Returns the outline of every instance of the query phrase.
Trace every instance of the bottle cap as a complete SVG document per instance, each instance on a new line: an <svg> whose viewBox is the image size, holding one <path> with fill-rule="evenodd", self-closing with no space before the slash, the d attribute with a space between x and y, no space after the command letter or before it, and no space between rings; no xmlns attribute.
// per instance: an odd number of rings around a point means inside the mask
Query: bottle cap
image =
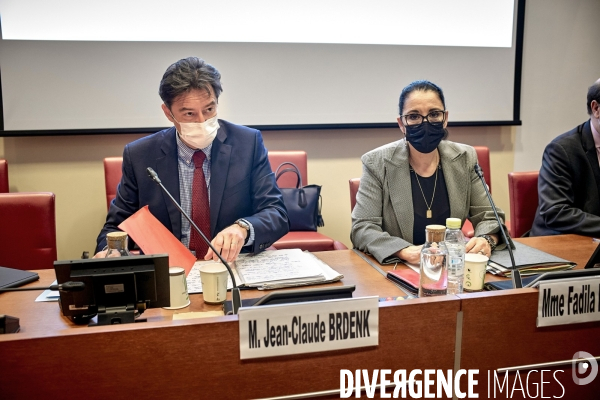
<svg viewBox="0 0 600 400"><path fill-rule="evenodd" d="M460 229L461 227L461 223L462 223L461 219L457 218L447 218L446 221L446 227L450 229Z"/></svg>
<svg viewBox="0 0 600 400"><path fill-rule="evenodd" d="M445 226L441 225L428 225L424 228L426 228L426 231L435 232L445 232L446 228Z"/></svg>

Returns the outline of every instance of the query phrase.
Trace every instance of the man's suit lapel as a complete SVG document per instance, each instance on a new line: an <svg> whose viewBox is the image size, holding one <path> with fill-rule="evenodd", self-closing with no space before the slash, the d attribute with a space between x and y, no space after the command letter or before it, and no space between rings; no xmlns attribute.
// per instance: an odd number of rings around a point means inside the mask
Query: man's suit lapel
<svg viewBox="0 0 600 400"><path fill-rule="evenodd" d="M463 219L468 214L468 210L465 209L466 205L466 198L470 185L470 168L467 164L467 158L465 153L455 151L452 147L446 145L443 141L438 148L440 154L450 206L450 213L452 217Z"/></svg>
<svg viewBox="0 0 600 400"><path fill-rule="evenodd" d="M176 141L176 130L173 126L165 135L161 148L163 155L156 160L156 171L164 186L171 194L178 203L180 203L179 172L178 167L178 157ZM181 220L182 216L180 212L165 193L163 191L163 197L172 227L173 234L179 239L181 239Z"/></svg>
<svg viewBox="0 0 600 400"><path fill-rule="evenodd" d="M221 124L213 144L211 154L211 168L210 199L211 233L214 237L218 217L223 198L230 163L231 153L231 145L223 143L227 137L227 129Z"/></svg>
<svg viewBox="0 0 600 400"><path fill-rule="evenodd" d="M406 140L401 140L390 159L384 159L384 166L386 174L386 178L383 184L387 184L390 195L390 199L402 237L412 244L413 238L414 215L413 208L410 173L409 166L408 151L406 147Z"/></svg>
<svg viewBox="0 0 600 400"><path fill-rule="evenodd" d="M586 154L586 156L590 163L594 176L598 193L600 193L600 168L598 160L598 156L590 126L591 122L589 119L582 127L582 144Z"/></svg>

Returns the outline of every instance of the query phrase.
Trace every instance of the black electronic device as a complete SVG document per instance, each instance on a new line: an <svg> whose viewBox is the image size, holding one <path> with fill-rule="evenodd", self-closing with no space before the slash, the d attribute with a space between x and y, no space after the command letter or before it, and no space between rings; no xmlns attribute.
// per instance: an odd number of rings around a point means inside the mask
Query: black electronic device
<svg viewBox="0 0 600 400"><path fill-rule="evenodd" d="M4 267L0 267L0 288L14 288L39 279L39 275L37 273L33 272Z"/></svg>
<svg viewBox="0 0 600 400"><path fill-rule="evenodd" d="M560 279L565 279L600 276L600 268L590 268L586 269L578 269L563 271L553 271L526 277L522 279L525 289L530 287L534 288L538 287L540 283L552 281ZM502 280L485 283L485 290L499 290L512 289L512 282L507 280Z"/></svg>
<svg viewBox="0 0 600 400"><path fill-rule="evenodd" d="M233 309L233 314L237 314L238 309L241 305L241 299L240 290L238 286L232 269L228 263L224 260L218 251L214 247L202 231L198 227L190 217L183 209L181 206L164 186L157 174L151 167L147 167L147 175L158 185L180 212L189 222L191 226L200 236L203 240L224 265L227 269L232 281L233 286L231 290Z"/></svg>
<svg viewBox="0 0 600 400"><path fill-rule="evenodd" d="M511 277L512 277L513 288L522 288L523 286L520 271L517 269L512 250L511 244L507 237L506 233L502 227L503 224L499 217L498 213L490 193L487 185L485 181L481 167L477 164L475 164L474 169L481 181L495 216L496 220L499 225L501 234L507 247L511 261L512 269Z"/></svg>
<svg viewBox="0 0 600 400"><path fill-rule="evenodd" d="M274 291L269 293L262 297L242 300L241 307L265 306L270 305L296 303L313 301L317 301L352 298L352 295L355 289L355 285L348 285L344 286L335 286L318 288L287 290ZM225 315L232 314L233 309L231 301L226 301L223 305Z"/></svg>
<svg viewBox="0 0 600 400"><path fill-rule="evenodd" d="M0 334L16 333L19 332L20 328L19 322L19 318L6 315L0 315Z"/></svg>
<svg viewBox="0 0 600 400"><path fill-rule="evenodd" d="M580 269L564 271L557 271L547 272L539 275L524 287L538 287L540 283L545 282L561 279L579 278L586 277L596 277L600 276L600 269L590 268L592 269Z"/></svg>
<svg viewBox="0 0 600 400"><path fill-rule="evenodd" d="M600 243L596 248L594 252L587 262L584 268L584 269L588 269L599 268L600 266Z"/></svg>
<svg viewBox="0 0 600 400"><path fill-rule="evenodd" d="M89 320L98 314L98 325L120 324L136 322L136 318L148 308L168 307L170 302L169 262L167 254L153 255L55 261L54 266L58 284L62 284L68 281L85 283L85 288L81 291L65 292L61 290L59 303L63 314L77 323L87 323L91 326L97 324Z"/></svg>

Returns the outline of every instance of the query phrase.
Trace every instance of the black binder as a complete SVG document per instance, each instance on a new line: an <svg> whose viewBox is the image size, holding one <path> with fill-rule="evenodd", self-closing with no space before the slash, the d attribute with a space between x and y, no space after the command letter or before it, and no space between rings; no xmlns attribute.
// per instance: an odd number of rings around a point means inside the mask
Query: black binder
<svg viewBox="0 0 600 400"><path fill-rule="evenodd" d="M0 288L11 288L21 286L27 283L39 280L39 276L37 273L10 268L0 267Z"/></svg>

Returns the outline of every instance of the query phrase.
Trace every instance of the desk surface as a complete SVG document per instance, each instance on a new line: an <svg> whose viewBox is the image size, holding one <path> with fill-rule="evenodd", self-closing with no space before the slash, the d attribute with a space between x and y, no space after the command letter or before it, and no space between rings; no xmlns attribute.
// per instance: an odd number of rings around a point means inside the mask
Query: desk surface
<svg viewBox="0 0 600 400"><path fill-rule="evenodd" d="M25 291L0 294L0 313L20 317L21 330L18 335L0 335L0 341L9 340L80 333L79 330L89 331L89 327L75 325L66 317L62 316L57 302L35 302L35 298L41 293L34 291ZM338 282L330 285L356 285L354 297L371 296L375 295L380 297L403 296L404 294L396 285L385 279L352 250L343 250L314 253L321 259L336 270L344 275L342 282ZM151 309L145 311L143 315L150 323L171 322L173 314L190 312L217 311L221 310L221 306L205 304L201 294L191 294L190 298L191 302L190 306L179 310ZM53 270L37 270L41 280L29 284L28 286L49 286L56 278ZM242 298L260 297L268 292L257 290L241 290ZM93 329L115 330L124 328L124 326L98 327ZM185 323L181 320L172 323ZM141 327L139 323L136 328Z"/></svg>
<svg viewBox="0 0 600 400"><path fill-rule="evenodd" d="M379 345L375 347L243 361L239 359L239 329L236 316L172 321L171 315L178 312L213 310L219 307L204 305L201 295L192 295L191 307L174 311L159 309L147 310L148 323L88 328L75 326L61 316L57 303L34 303L36 292L5 293L0 295L0 312L21 318L22 333L0 336L0 352L3 362L0 384L7 398L63 397L68 387L70 397L87 398L130 398L134 396L142 398L258 398L339 389L341 369L392 369L451 369L455 366L480 369L480 398L486 398L486 370L525 364L569 359L578 350L600 356L600 322L539 329L535 327L538 291L532 288L380 303ZM344 275L343 284L356 284L355 295L400 296L402 292L351 250L315 253L317 256ZM524 243L578 263L581 268L597 246L590 238L568 235L559 237L517 239ZM577 387L570 381L562 381L568 398L589 398L600 391L600 377L592 385ZM34 285L48 284L54 279L52 270L40 271L41 281ZM257 297L265 292L242 291L243 297ZM553 387L549 392L560 396L561 388ZM564 379L570 378L572 370L565 368Z"/></svg>
<svg viewBox="0 0 600 400"><path fill-rule="evenodd" d="M553 255L575 263L577 264L576 269L580 269L584 267L599 243L593 241L592 238L572 234L568 235L537 237L517 238L513 240L541 250ZM367 256L370 260L386 272L392 269L394 265L388 265L380 266L372 256ZM507 279L487 273L485 282L503 280ZM397 268L409 268L402 264L398 264Z"/></svg>
<svg viewBox="0 0 600 400"><path fill-rule="evenodd" d="M109 392L112 398L256 398L339 389L340 369L370 369L425 368L431 363L443 369L451 369L454 364L456 317L461 305L455 296L379 303L379 345L373 347L242 361L239 354L239 328L236 315L201 319L171 320L172 310L147 310L148 323L92 327L76 327L60 315L57 303L33 303L36 294L21 292L0 295L0 310L21 318L22 332L10 335L0 335L0 352L3 362L0 384L7 398L63 397L67 387L70 396L76 398L106 398ZM317 253L318 257L344 275L343 284L357 284L356 296L399 296L403 293L351 250ZM201 295L192 295L191 312L216 308L204 304ZM421 346L423 332L435 332L435 346ZM49 283L53 278L52 271L41 271L42 283ZM407 325L401 328L406 335L398 347L399 321ZM242 291L244 298L264 294L257 291Z"/></svg>

